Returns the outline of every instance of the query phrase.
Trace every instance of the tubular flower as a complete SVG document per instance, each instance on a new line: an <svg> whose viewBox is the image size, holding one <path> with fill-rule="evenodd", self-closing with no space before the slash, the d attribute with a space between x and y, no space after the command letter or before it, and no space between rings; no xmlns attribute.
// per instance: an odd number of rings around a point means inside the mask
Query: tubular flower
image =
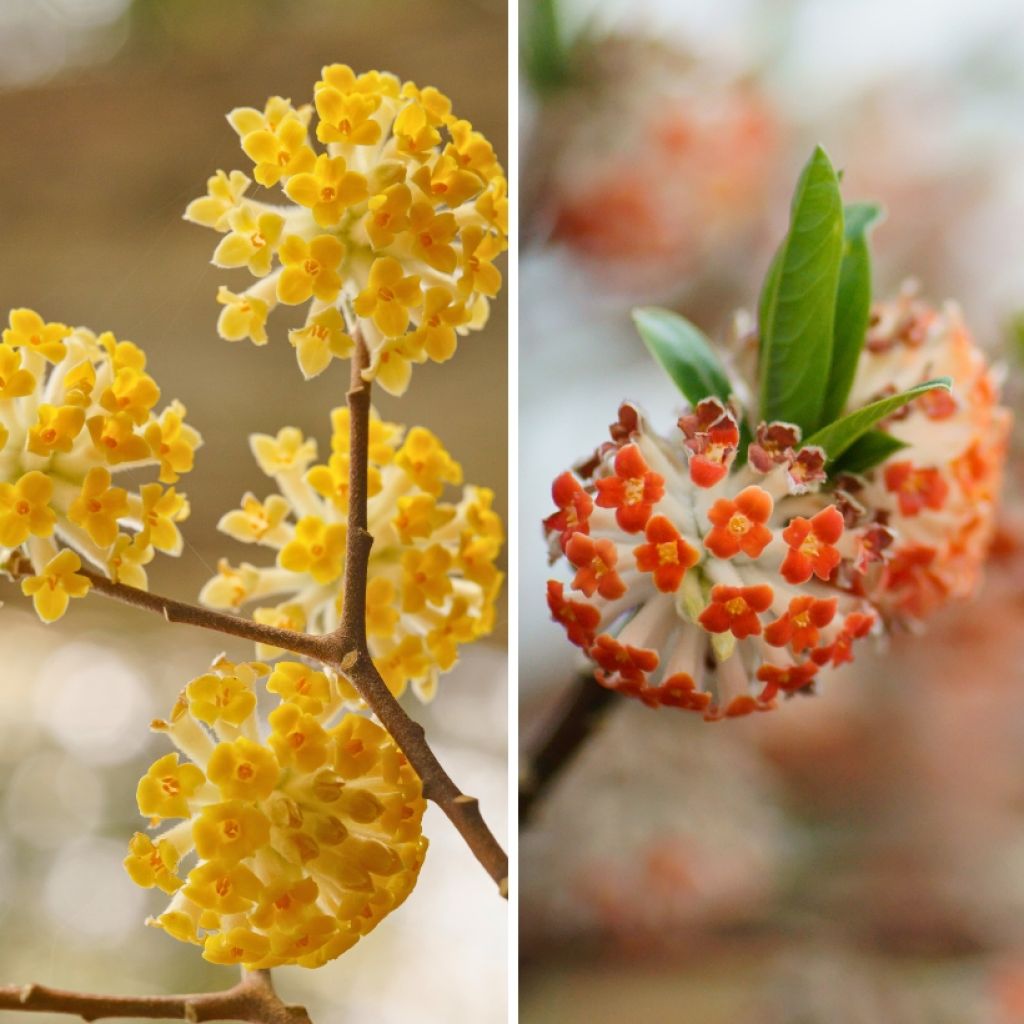
<svg viewBox="0 0 1024 1024"><path fill-rule="evenodd" d="M463 472L432 433L418 426L407 431L372 414L370 421L368 481L368 527L374 538L368 569L366 621L370 651L385 682L397 696L410 684L421 699L432 699L440 674L455 665L458 647L490 632L502 577L495 564L503 543L503 526L491 507L493 494L485 488L466 486L457 504L441 500L446 485L461 485ZM316 464L316 443L288 427L275 438L255 434L250 442L262 470L273 479L280 493L261 500L250 493L220 520L219 528L236 540L276 550L276 565L261 567L246 563L237 568L224 561L199 598L211 607L239 609L250 605L255 620L322 634L333 630L341 623L349 493L349 412L342 407L333 411L332 453L326 463ZM259 657L273 657L280 653L260 648Z"/></svg>
<svg viewBox="0 0 1024 1024"><path fill-rule="evenodd" d="M24 581L41 617L50 622L64 614L69 597L81 597L90 584L78 571L85 564L133 587L146 587L145 565L157 549L177 554L183 543L177 526L188 514L187 501L170 486L191 469L200 435L184 422L185 408L175 401L157 413L160 389L146 371L146 355L131 342L117 341L110 331L98 336L86 329L46 322L30 309L14 309L0 344L0 559L23 573L29 564L35 575ZM152 482L146 483L133 473L135 489L115 485L116 474L152 468ZM53 570L68 566L71 553L76 558L70 574Z"/></svg>
<svg viewBox="0 0 1024 1024"><path fill-rule="evenodd" d="M547 597L552 616L594 664L598 682L655 706L674 706L699 711L709 720L772 708L778 696L810 689L830 670L852 660L857 642L897 619L919 619L948 598L968 595L975 586L992 532L1009 422L987 365L952 306L936 313L908 293L876 307L847 407L852 410L941 374L953 379L952 397L925 393L879 426L905 445L857 476L841 470L828 477L824 450L801 442L799 427L788 423L743 423L733 404L707 397L678 420L678 431L666 438L654 432L633 405L624 404L607 443L574 473L563 473L553 484L556 512L543 522L556 560L564 555L571 582L549 581ZM746 452L740 452L744 425L749 439ZM642 530L648 543L636 545Z"/></svg>
<svg viewBox="0 0 1024 1024"><path fill-rule="evenodd" d="M272 670L262 663L233 664L222 657L183 690L168 719L153 722L154 730L166 733L179 750L159 758L138 783L138 807L156 829L167 819L183 819L153 838L136 832L124 863L131 879L144 888L156 887L172 897L166 911L148 922L182 941L201 945L207 961L259 969L289 964L315 968L341 955L403 902L414 886L428 845L420 830L425 805L419 779L386 731L365 717L347 712L334 722L344 699L338 679L296 662L280 662L269 679L281 699L264 730L257 718L255 685Z"/></svg>
<svg viewBox="0 0 1024 1024"><path fill-rule="evenodd" d="M225 339L266 343L266 317L279 304L309 306L304 327L290 332L301 370L308 379L353 351L351 337L357 330L369 347L372 361L365 375L396 395L406 390L413 363L444 362L454 354L458 337L482 327L502 279L492 262L507 248L507 183L490 143L466 121L456 118L446 97L432 87L422 88L376 70L359 75L343 64L324 66L311 106L294 108L288 100L273 96L263 111L242 107L228 115L260 185L282 189L282 203L268 203L246 196L252 180L240 171L219 172L208 180L208 194L190 203L184 217L224 234L212 261L220 267L246 267L258 281L239 295L221 287L218 331Z"/></svg>

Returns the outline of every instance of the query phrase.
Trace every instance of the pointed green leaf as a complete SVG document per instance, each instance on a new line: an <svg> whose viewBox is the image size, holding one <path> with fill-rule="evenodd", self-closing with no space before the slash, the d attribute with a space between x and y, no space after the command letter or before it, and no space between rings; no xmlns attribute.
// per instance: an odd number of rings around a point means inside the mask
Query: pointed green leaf
<svg viewBox="0 0 1024 1024"><path fill-rule="evenodd" d="M853 382L868 326L871 301L871 275L870 254L867 237L867 231L885 215L878 204L858 203L844 207L845 232L844 247L837 294L833 335L832 361L822 417L822 424L830 423L841 414Z"/></svg>
<svg viewBox="0 0 1024 1024"><path fill-rule="evenodd" d="M836 173L824 151L818 147L805 167L797 185L791 209L790 229L769 272L760 308L760 380L761 416L766 420L782 420L799 424L806 435L819 426L830 372L835 305L843 246L843 211Z"/></svg>
<svg viewBox="0 0 1024 1024"><path fill-rule="evenodd" d="M831 462L837 459L878 422L890 415L904 405L928 391L938 388L950 390L952 382L950 377L941 377L926 382L895 395L889 396L862 407L821 429L806 439L804 444L821 446Z"/></svg>
<svg viewBox="0 0 1024 1024"><path fill-rule="evenodd" d="M908 447L907 443L881 430L870 430L849 446L846 451L832 464L831 473L864 473L904 448Z"/></svg>
<svg viewBox="0 0 1024 1024"><path fill-rule="evenodd" d="M570 57L557 0L533 0L529 14L524 19L524 37L521 51L527 78L539 94L546 95L554 92L568 84L572 78Z"/></svg>
<svg viewBox="0 0 1024 1024"><path fill-rule="evenodd" d="M699 329L683 317L669 310L653 307L633 309L633 318L641 337L653 356L693 406L708 396L717 396L726 402L732 390L727 374L715 355L710 343Z"/></svg>

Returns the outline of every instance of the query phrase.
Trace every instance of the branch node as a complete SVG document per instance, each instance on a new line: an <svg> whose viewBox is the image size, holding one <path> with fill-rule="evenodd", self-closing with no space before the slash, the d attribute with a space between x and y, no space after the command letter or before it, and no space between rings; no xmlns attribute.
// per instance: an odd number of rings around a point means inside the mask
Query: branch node
<svg viewBox="0 0 1024 1024"><path fill-rule="evenodd" d="M25 1004L31 999L35 992L37 987L34 983L30 983L21 987L19 994L19 999L20 1003Z"/></svg>
<svg viewBox="0 0 1024 1024"><path fill-rule="evenodd" d="M344 672L348 671L355 665L359 658L359 651L354 649L344 655L339 664L339 669Z"/></svg>
<svg viewBox="0 0 1024 1024"><path fill-rule="evenodd" d="M192 1001L187 1001L184 1006L184 1020L193 1024L199 1021L199 1017L197 1007Z"/></svg>
<svg viewBox="0 0 1024 1024"><path fill-rule="evenodd" d="M466 794L460 794L455 797L453 802L457 804L474 804L478 803L477 798Z"/></svg>
<svg viewBox="0 0 1024 1024"><path fill-rule="evenodd" d="M509 891L509 880L507 876L501 879L498 884L500 894L503 898L508 899Z"/></svg>

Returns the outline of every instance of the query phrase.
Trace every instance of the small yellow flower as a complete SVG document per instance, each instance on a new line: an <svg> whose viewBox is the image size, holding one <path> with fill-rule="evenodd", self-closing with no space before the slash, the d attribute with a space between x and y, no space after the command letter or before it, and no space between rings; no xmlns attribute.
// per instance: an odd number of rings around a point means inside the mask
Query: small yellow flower
<svg viewBox="0 0 1024 1024"><path fill-rule="evenodd" d="M329 85L317 89L314 98L316 109L320 119L317 129L317 138L323 143L340 142L358 146L373 145L380 140L382 132L380 124L373 120L373 115L380 106L380 97L343 92Z"/></svg>
<svg viewBox="0 0 1024 1024"><path fill-rule="evenodd" d="M158 550L174 554L180 553L183 542L176 523L186 519L189 513L189 507L184 496L176 493L173 487L165 489L155 483L143 485L140 489L142 501L142 520L151 543Z"/></svg>
<svg viewBox="0 0 1024 1024"><path fill-rule="evenodd" d="M292 661L281 661L275 667L266 684L269 691L278 694L282 700L293 704L302 711L314 715L320 714L327 706L331 699L330 683L325 673L313 669L304 663Z"/></svg>
<svg viewBox="0 0 1024 1024"><path fill-rule="evenodd" d="M136 832L129 844L129 854L124 860L124 865L131 879L139 886L145 888L157 887L167 894L172 894L182 887L183 883L175 874L179 858L172 844L166 840L162 840L155 845L146 834Z"/></svg>
<svg viewBox="0 0 1024 1024"><path fill-rule="evenodd" d="M73 523L82 526L99 547L106 548L113 544L118 534L118 520L129 514L126 489L111 486L112 479L109 470L103 467L94 467L87 473L80 494L68 509L68 519Z"/></svg>
<svg viewBox="0 0 1024 1024"><path fill-rule="evenodd" d="M217 301L224 306L218 318L217 329L219 336L229 341L248 339L258 346L266 344L268 339L265 328L270 306L264 301L246 294L235 294L222 285L217 292Z"/></svg>
<svg viewBox="0 0 1024 1024"><path fill-rule="evenodd" d="M412 201L412 193L407 185L400 182L390 186L370 199L368 205L368 213L365 220L365 229L374 248L382 249L394 243L396 236L406 231L409 226L409 211Z"/></svg>
<svg viewBox="0 0 1024 1024"><path fill-rule="evenodd" d="M292 471L303 472L316 457L316 442L311 439L307 441L298 429L291 427L281 428L275 438L269 435L255 434L250 436L250 447L261 470L267 475L272 477Z"/></svg>
<svg viewBox="0 0 1024 1024"><path fill-rule="evenodd" d="M454 355L457 345L456 329L467 323L470 318L463 303L455 303L449 291L442 287L434 287L427 290L424 297L424 307L420 326L412 336L413 344L420 348L435 362L445 362Z"/></svg>
<svg viewBox="0 0 1024 1024"><path fill-rule="evenodd" d="M226 117L241 139L257 130L275 131L283 121L289 118L296 118L306 125L310 122L313 108L307 104L295 109L289 99L273 96L268 99L262 111L249 107L234 108Z"/></svg>
<svg viewBox="0 0 1024 1024"><path fill-rule="evenodd" d="M419 679L426 675L432 665L420 636L408 635L375 658L375 665L391 693L397 697L403 694L410 680Z"/></svg>
<svg viewBox="0 0 1024 1024"><path fill-rule="evenodd" d="M104 409L112 413L125 412L131 417L137 426L148 421L152 409L159 399L160 391L153 379L143 371L128 367L124 367L118 371L112 384L101 395L99 400Z"/></svg>
<svg viewBox="0 0 1024 1024"><path fill-rule="evenodd" d="M414 427L409 432L404 443L396 456L395 461L423 491L439 497L446 483L457 485L462 483L462 467L453 460L433 433L422 427Z"/></svg>
<svg viewBox="0 0 1024 1024"><path fill-rule="evenodd" d="M329 739L327 732L321 727L314 715L303 712L295 703L284 702L268 716L272 731L268 741L282 767L296 766L298 770L308 773L326 764Z"/></svg>
<svg viewBox="0 0 1024 1024"><path fill-rule="evenodd" d="M231 230L219 243L212 258L214 265L224 268L247 267L254 276L263 277L270 272L273 257L284 226L283 217L271 212L260 212L251 207L242 206L228 214L228 223Z"/></svg>
<svg viewBox="0 0 1024 1024"><path fill-rule="evenodd" d="M150 446L144 437L135 432L135 426L132 417L126 413L117 413L109 416L98 415L87 419L86 424L95 446L107 463L111 465L144 460L150 456L151 452Z"/></svg>
<svg viewBox="0 0 1024 1024"><path fill-rule="evenodd" d="M397 502L397 513L391 522L403 543L410 544L417 538L427 538L436 530L450 522L455 516L456 510L450 506L439 507L434 494L421 493L400 497Z"/></svg>
<svg viewBox="0 0 1024 1024"><path fill-rule="evenodd" d="M270 950L270 942L264 935L243 927L235 927L223 933L209 935L204 945L203 957L211 962L223 965L233 965L259 962L267 956Z"/></svg>
<svg viewBox="0 0 1024 1024"><path fill-rule="evenodd" d="M193 838L200 857L234 863L249 857L268 842L270 834L270 824L265 815L250 803L236 800L212 804L203 808L193 825Z"/></svg>
<svg viewBox="0 0 1024 1024"><path fill-rule="evenodd" d="M293 539L281 549L278 560L281 567L297 573L308 573L318 584L327 584L338 578L343 569L347 531L344 523L326 523L318 516L305 516L297 522Z"/></svg>
<svg viewBox="0 0 1024 1024"><path fill-rule="evenodd" d="M211 859L195 867L189 874L183 892L184 896L205 910L214 911L216 915L245 913L257 902L261 889L259 878L247 867L239 863L229 863Z"/></svg>
<svg viewBox="0 0 1024 1024"><path fill-rule="evenodd" d="M135 535L119 534L114 542L113 548L107 561L108 572L112 580L140 589L147 589L148 579L144 566L151 562L155 554L155 550L144 532Z"/></svg>
<svg viewBox="0 0 1024 1024"><path fill-rule="evenodd" d="M315 165L311 172L297 174L290 179L285 187L286 194L301 206L310 209L317 224L324 229L336 226L348 208L368 199L368 184L365 175L350 170L344 157L333 157L323 154L317 157Z"/></svg>
<svg viewBox="0 0 1024 1024"><path fill-rule="evenodd" d="M384 466L392 461L403 430L399 425L381 420L375 409L371 408L369 422L368 453L370 463L379 466ZM340 406L331 411L332 434L331 447L335 453L348 455L350 446L350 412L346 406Z"/></svg>
<svg viewBox="0 0 1024 1024"><path fill-rule="evenodd" d="M407 329L410 319L409 309L418 307L422 301L419 276L405 276L401 264L392 257L378 257L372 265L367 286L359 295L353 305L358 316L372 318L379 330L387 337L399 336Z"/></svg>
<svg viewBox="0 0 1024 1024"><path fill-rule="evenodd" d="M243 496L241 508L230 511L223 516L218 524L219 530L243 542L276 544L287 538L289 531L281 525L291 510L288 502L280 495L271 495L262 503L253 494L248 493Z"/></svg>
<svg viewBox="0 0 1024 1024"><path fill-rule="evenodd" d="M211 726L222 720L236 726L240 725L256 708L256 697L250 680L242 677L248 673L233 674L230 670L206 673L187 684L186 693L191 714L200 721Z"/></svg>
<svg viewBox="0 0 1024 1024"><path fill-rule="evenodd" d="M14 548L20 545L31 535L45 537L52 535L56 521L56 515L49 505L53 490L52 480L39 471L30 471L20 477L15 484L0 483L0 548Z"/></svg>
<svg viewBox="0 0 1024 1024"><path fill-rule="evenodd" d="M94 364L88 360L83 361L69 368L64 376L62 387L66 404L87 407L91 404L93 392L96 381L96 372Z"/></svg>
<svg viewBox="0 0 1024 1024"><path fill-rule="evenodd" d="M406 551L402 559L402 607L405 612L420 612L428 602L436 606L441 606L452 591L452 584L448 574L452 561L450 553L440 545L435 544L424 550L415 549Z"/></svg>
<svg viewBox="0 0 1024 1024"><path fill-rule="evenodd" d="M239 206L246 191L251 183L251 179L241 171L234 170L227 174L221 170L207 180L207 195L194 200L188 205L184 217L191 222L220 231L228 230L228 215Z"/></svg>
<svg viewBox="0 0 1024 1024"><path fill-rule="evenodd" d="M92 585L89 579L78 573L82 566L80 558L72 550L64 549L47 563L41 572L22 581L21 588L24 594L33 598L34 607L39 618L46 623L55 622L63 616L71 598L83 598Z"/></svg>
<svg viewBox="0 0 1024 1024"><path fill-rule="evenodd" d="M457 255L451 243L456 236L458 229L454 214L450 212L435 213L431 204L427 202L417 202L412 205L409 215L413 254L431 267L446 274L451 274L457 266Z"/></svg>
<svg viewBox="0 0 1024 1024"><path fill-rule="evenodd" d="M265 800L276 786L280 768L273 752L243 736L231 742L219 743L210 756L207 768L207 777L219 788L223 798L229 800Z"/></svg>
<svg viewBox="0 0 1024 1024"><path fill-rule="evenodd" d="M44 403L39 406L37 423L28 431L27 449L34 454L46 457L58 452L67 453L71 451L75 440L85 424L85 411L79 406L56 406Z"/></svg>
<svg viewBox="0 0 1024 1024"><path fill-rule="evenodd" d="M183 421L187 411L183 405L175 399L163 412L158 420L151 423L146 429L145 438L150 447L152 455L160 462L159 480L164 483L176 483L181 475L193 469L195 450L202 444L199 433Z"/></svg>
<svg viewBox="0 0 1024 1024"><path fill-rule="evenodd" d="M493 235L485 233L481 228L471 225L462 230L462 240L461 274L458 281L459 293L466 296L475 291L490 298L495 297L500 289L502 281L500 272L493 265L493 261L503 250L503 243Z"/></svg>
<svg viewBox="0 0 1024 1024"><path fill-rule="evenodd" d="M12 310L9 315L9 328L3 331L3 343L14 348L25 347L30 351L37 352L49 361L55 363L63 359L66 352L64 341L71 333L71 329L62 323L45 323L39 314L29 309L22 308Z"/></svg>
<svg viewBox="0 0 1024 1024"><path fill-rule="evenodd" d="M267 187L272 186L283 178L311 170L315 163L315 154L308 144L307 125L298 116L287 116L273 128L264 128L247 133L241 140L243 150L255 164L253 176L258 183Z"/></svg>
<svg viewBox="0 0 1024 1024"><path fill-rule="evenodd" d="M413 363L424 361L421 351L416 346L416 336L412 334L402 334L397 337L386 339L374 354L371 370L374 378L389 395L402 396L407 389L411 378Z"/></svg>
<svg viewBox="0 0 1024 1024"><path fill-rule="evenodd" d="M21 366L22 361L20 351L7 344L1 344L0 349L0 400L14 399L28 395L34 392L36 387L36 378L32 373Z"/></svg>
<svg viewBox="0 0 1024 1024"><path fill-rule="evenodd" d="M218 561L218 573L207 582L200 593L200 602L214 608L238 608L251 599L259 582L259 573L256 568L245 563L237 568L231 566L225 558Z"/></svg>
<svg viewBox="0 0 1024 1024"><path fill-rule="evenodd" d="M468 602L461 598L456 598L452 603L451 610L434 629L429 632L426 638L427 647L442 671L446 671L453 667L457 659L459 645L472 641L477 634L478 623L468 614Z"/></svg>
<svg viewBox="0 0 1024 1024"><path fill-rule="evenodd" d="M437 118L431 117L425 106L415 102L405 106L395 119L393 130L399 151L411 157L418 162L426 161L432 153L441 140L441 136L435 125L439 123Z"/></svg>
<svg viewBox="0 0 1024 1024"><path fill-rule="evenodd" d="M464 170L452 156L442 154L434 161L418 168L412 175L412 180L430 199L434 206L444 202L450 209L463 204L481 191L482 185L480 177L468 170Z"/></svg>
<svg viewBox="0 0 1024 1024"><path fill-rule="evenodd" d="M279 255L284 268L277 283L277 296L280 301L290 305L300 304L314 296L322 302L333 302L338 296L341 286L339 267L344 251L344 245L333 235L320 234L308 242L295 234L285 238L280 247Z"/></svg>
<svg viewBox="0 0 1024 1024"><path fill-rule="evenodd" d="M351 354L354 342L347 332L343 316L336 307L330 307L308 319L304 327L289 332L289 341L296 350L299 364L305 378L310 379L321 373L329 364L333 358L346 358Z"/></svg>
<svg viewBox="0 0 1024 1024"><path fill-rule="evenodd" d="M189 762L179 763L178 753L170 753L154 762L138 784L136 796L140 813L148 817L163 818L189 818L189 802L197 790L205 781L204 773L195 765Z"/></svg>

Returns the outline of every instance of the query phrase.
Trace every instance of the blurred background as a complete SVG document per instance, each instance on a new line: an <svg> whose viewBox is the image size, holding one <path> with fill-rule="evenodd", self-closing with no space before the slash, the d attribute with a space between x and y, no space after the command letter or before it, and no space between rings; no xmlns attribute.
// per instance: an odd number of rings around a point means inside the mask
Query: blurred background
<svg viewBox="0 0 1024 1024"><path fill-rule="evenodd" d="M678 1021L693 1024L1011 1024L1024 1021L1024 560L1019 553L1020 429L1007 480L1003 533L978 599L935 616L923 637L901 636L829 682L814 699L790 701L772 714L710 727L694 716L618 701L542 803L521 837L521 1011L526 1022ZM847 200L882 200L889 216L873 237L875 295L885 298L912 276L930 300L958 299L977 338L1006 375L1005 404L1021 406L1018 358L1024 275L1018 244L1024 224L1024 22L1012 1L776 0L523 0L520 114L523 220L520 310L521 743L532 750L580 666L543 601L548 559L539 521L551 511L550 482L601 442L622 398L639 401L654 423L673 423L680 397L650 361L628 322L631 306L653 302L678 308L713 337L725 334L737 307L752 308L773 250L785 229L792 186L814 143L822 142L843 174Z"/></svg>
<svg viewBox="0 0 1024 1024"><path fill-rule="evenodd" d="M48 318L114 332L143 346L165 398L179 397L206 441L183 484L193 509L182 559L157 559L149 577L154 590L192 601L222 555L237 563L246 551L214 530L216 521L248 489L265 494L266 482L249 453L247 435L296 425L328 449L330 408L344 401L346 366L303 384L282 326L264 349L216 338L216 286L244 280L208 264L215 236L180 219L188 200L203 193L208 175L248 163L223 115L237 105L259 106L274 93L307 102L322 64L343 60L361 70L378 67L441 89L507 158L507 6L504 0L303 0L6 0L0 6L0 117L7 141L0 151L0 307L31 306ZM15 588L0 583L0 642L5 652L0 684L0 981L128 993L212 989L233 984L235 971L204 963L196 952L141 923L162 906L160 894L135 888L120 865L128 838L141 822L133 806L136 780L166 745L147 731L150 718L166 713L180 688L224 648L237 659L251 655L250 645L177 627L97 598L77 603L58 627L42 629ZM419 886L405 905L342 959L316 972L292 968L275 972L284 997L306 1003L318 1024L506 1020L507 907L445 819L431 806L424 827L432 842ZM494 489L499 513L507 512L507 304L500 297L486 330L465 340L452 364L420 366L402 403L377 393L383 417L431 427L462 462L467 480ZM409 701L454 777L477 794L500 839L506 839L506 612L503 604L493 637L468 652L431 708Z"/></svg>

